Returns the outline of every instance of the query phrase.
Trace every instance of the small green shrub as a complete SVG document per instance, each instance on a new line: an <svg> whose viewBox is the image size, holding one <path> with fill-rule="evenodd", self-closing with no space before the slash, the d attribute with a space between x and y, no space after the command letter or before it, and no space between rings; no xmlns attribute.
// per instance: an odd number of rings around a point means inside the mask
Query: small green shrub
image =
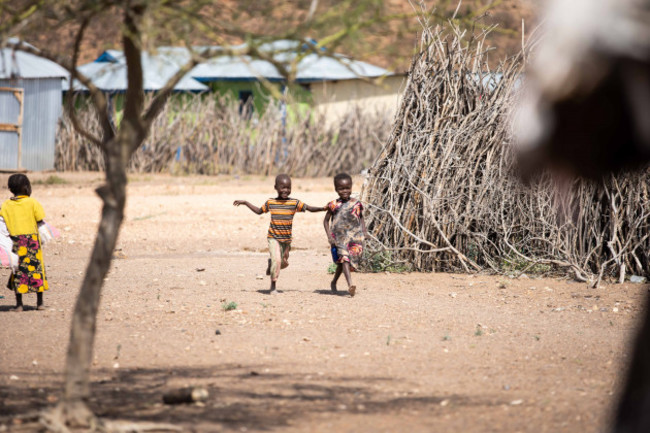
<svg viewBox="0 0 650 433"><path fill-rule="evenodd" d="M515 256L511 257L507 257L501 259L501 269L507 273L512 272L526 272L532 274L546 274L554 270L550 264L546 264L540 263L532 264L528 261L524 260L521 257Z"/></svg>
<svg viewBox="0 0 650 433"><path fill-rule="evenodd" d="M55 185L66 184L69 182L68 181L56 175L51 175L46 178L47 179L41 180L36 180L34 183L38 185Z"/></svg>
<svg viewBox="0 0 650 433"><path fill-rule="evenodd" d="M392 252L388 250L384 250L382 251L374 252L367 255L363 262L363 269L372 272L391 272L398 273L407 272L411 269L408 264L398 262L393 256Z"/></svg>
<svg viewBox="0 0 650 433"><path fill-rule="evenodd" d="M232 301L230 302L225 302L222 304L222 308L224 311L228 311L237 309L238 305L236 302Z"/></svg>

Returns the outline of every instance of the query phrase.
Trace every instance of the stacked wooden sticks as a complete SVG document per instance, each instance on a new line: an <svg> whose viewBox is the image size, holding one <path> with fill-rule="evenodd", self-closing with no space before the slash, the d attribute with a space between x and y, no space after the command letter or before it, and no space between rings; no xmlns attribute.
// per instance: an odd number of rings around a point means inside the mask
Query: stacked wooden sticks
<svg viewBox="0 0 650 433"><path fill-rule="evenodd" d="M375 112L354 107L337 120L328 122L316 111L308 109L299 115L288 114L283 120L283 109L270 102L263 112L255 112L250 116L242 115L238 102L227 98L210 95L180 98L170 101L155 121L150 135L132 158L129 171L141 173L173 172L187 174L268 174L287 172L295 176L328 176L344 170L356 174L367 168L377 155L390 130L390 118L386 112ZM103 166L103 159L99 149L75 131L68 117L64 116L58 131L56 153L56 168L63 171L76 170L100 170ZM99 124L91 111L82 109L78 113L82 123L93 133L99 133Z"/></svg>
<svg viewBox="0 0 650 433"><path fill-rule="evenodd" d="M415 270L464 272L487 271L502 273L569 273L576 278L597 285L605 275L624 280L627 271L643 276L649 269L649 227L648 173L619 176L597 184L582 180L562 182L545 175L529 186L523 186L513 174L515 160L511 147L510 114L521 91L521 74L525 61L525 54L508 59L491 71L488 65L488 51L483 44L485 33L471 39L456 28L433 28L424 25L421 50L413 60L405 93L388 141L370 171L364 187L363 198L369 209L369 228L380 249L389 249L396 261L409 263Z"/></svg>

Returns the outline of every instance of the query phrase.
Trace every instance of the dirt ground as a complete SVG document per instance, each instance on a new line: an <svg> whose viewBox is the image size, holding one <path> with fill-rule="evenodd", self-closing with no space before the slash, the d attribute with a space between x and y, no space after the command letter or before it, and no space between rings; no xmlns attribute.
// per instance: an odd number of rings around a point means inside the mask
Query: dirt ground
<svg viewBox="0 0 650 433"><path fill-rule="evenodd" d="M323 213L298 214L294 220L294 241L289 267L280 274L278 295L268 295L266 231L269 215L257 216L244 207L232 207L233 199L246 199L258 205L273 194L271 178L135 176L131 176L127 214L110 274L106 279L99 314L92 375L92 408L103 417L174 423L187 432L519 432L601 432L607 427L629 353L628 347L648 286L628 283L592 289L570 280L446 274L352 274L359 289L355 298L329 293L329 252L322 226ZM11 291L0 292L0 431L26 431L20 416L59 400L71 315L99 218L100 203L93 190L101 183L101 173L57 174L66 183L46 184L49 173L33 174L34 195L44 206L48 221L62 231L61 239L44 247L51 290L45 296L47 311L8 312L14 301ZM321 205L336 197L329 179L294 179L292 195L312 205ZM204 404L169 406L162 403L163 392L190 384L205 386L211 395ZM28 306L36 304L34 294L25 298ZM225 312L224 305L233 302L238 308ZM3 285L10 272L0 269ZM7 188L0 190L3 199L10 197ZM0 185L6 186L6 175L0 175Z"/></svg>

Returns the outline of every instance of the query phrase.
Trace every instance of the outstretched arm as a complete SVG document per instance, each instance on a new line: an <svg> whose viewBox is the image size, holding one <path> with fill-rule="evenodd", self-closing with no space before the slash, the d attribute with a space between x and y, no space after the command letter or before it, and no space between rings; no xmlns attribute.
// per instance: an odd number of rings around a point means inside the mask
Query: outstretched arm
<svg viewBox="0 0 650 433"><path fill-rule="evenodd" d="M327 206L317 207L312 206L305 204L305 210L312 212L316 212L325 211L327 210Z"/></svg>
<svg viewBox="0 0 650 433"><path fill-rule="evenodd" d="M330 231L329 224L332 214L331 210L328 209L324 219L324 227L328 241L331 245L334 245L334 239Z"/></svg>
<svg viewBox="0 0 650 433"><path fill-rule="evenodd" d="M235 206L245 205L253 212L259 215L263 213L261 209L262 208L257 207L253 205L247 201L243 200L235 200L233 204Z"/></svg>

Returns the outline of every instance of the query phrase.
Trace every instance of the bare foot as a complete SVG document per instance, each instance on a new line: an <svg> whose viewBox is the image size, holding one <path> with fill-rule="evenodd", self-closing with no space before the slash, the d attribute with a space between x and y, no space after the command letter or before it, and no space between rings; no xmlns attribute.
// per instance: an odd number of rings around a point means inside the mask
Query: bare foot
<svg viewBox="0 0 650 433"><path fill-rule="evenodd" d="M23 310L23 306L21 305L10 309L9 311L14 312L22 312Z"/></svg>
<svg viewBox="0 0 650 433"><path fill-rule="evenodd" d="M270 275L271 267L271 259L268 259L268 265L266 271L266 275Z"/></svg>
<svg viewBox="0 0 650 433"><path fill-rule="evenodd" d="M41 304L42 305L37 305L36 310L41 311L47 310L45 306Z"/></svg>
<svg viewBox="0 0 650 433"><path fill-rule="evenodd" d="M356 286L353 285L349 287L349 290L348 290L351 297L354 297L356 292Z"/></svg>
<svg viewBox="0 0 650 433"><path fill-rule="evenodd" d="M338 291L336 287L336 284L333 280L330 285L331 290L333 293L337 293Z"/></svg>

